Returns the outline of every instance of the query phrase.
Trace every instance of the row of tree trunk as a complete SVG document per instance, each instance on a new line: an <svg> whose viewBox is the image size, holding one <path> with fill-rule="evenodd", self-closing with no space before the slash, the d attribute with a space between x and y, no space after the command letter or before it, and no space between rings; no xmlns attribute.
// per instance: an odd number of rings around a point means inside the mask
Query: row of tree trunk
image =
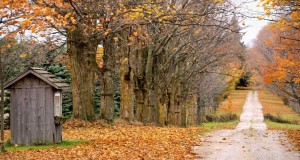
<svg viewBox="0 0 300 160"><path fill-rule="evenodd" d="M230 62L230 58L234 58L243 51L237 49L242 48L239 34L232 32L233 28L238 30L238 24L235 16L230 20L220 16L218 21L215 19L217 15L227 13L204 12L210 10L215 10L218 4L204 5L205 1L201 1L194 4L201 8L190 5L184 5L181 11L185 17L174 17L170 25L166 22L160 23L161 19L155 17L151 17L151 21L142 17L141 23L135 19L132 21L137 25L127 24L123 24L118 28L114 28L110 24L111 20L106 18L107 22L105 22L103 26L110 30L116 31L108 34L98 34L96 39L93 39L93 34L88 34L82 29L89 24L83 22L76 25L75 29L69 29L67 32L67 41L70 64L73 101L73 117L88 120L94 120L94 88L95 74L99 75L101 83L101 118L113 123L114 117L114 94L116 90L120 90L121 99L120 108L120 117L128 121L137 121L145 123L157 123L161 125L169 125L184 126L200 123L204 112L203 108L211 106L210 102L200 103L199 98L204 96L198 86L201 84L201 77L210 70L214 71L221 70ZM97 48L100 43L104 50L102 61L103 64L99 69L96 60ZM203 12L202 18L194 19L194 15L187 11L190 9L199 12ZM213 95L214 98L223 93L224 85L222 89L207 94ZM121 87L117 88L115 76L118 72L118 79ZM226 80L223 75L214 78L222 80ZM206 86L211 84L206 81ZM130 21L130 17L125 20ZM94 24L98 23L95 19Z"/></svg>

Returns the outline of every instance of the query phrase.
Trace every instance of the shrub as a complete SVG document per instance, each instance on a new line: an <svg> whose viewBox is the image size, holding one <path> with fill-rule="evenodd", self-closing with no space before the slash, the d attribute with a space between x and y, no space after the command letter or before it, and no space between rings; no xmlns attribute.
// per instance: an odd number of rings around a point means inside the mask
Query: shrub
<svg viewBox="0 0 300 160"><path fill-rule="evenodd" d="M231 113L227 113L220 115L220 122L229 122L227 121L237 120L238 118L239 117L235 114Z"/></svg>
<svg viewBox="0 0 300 160"><path fill-rule="evenodd" d="M220 115L211 114L207 114L205 117L208 122L226 122L236 120L238 120L239 116L237 114L229 113L225 113Z"/></svg>
<svg viewBox="0 0 300 160"><path fill-rule="evenodd" d="M294 121L296 120L292 121L288 120L283 118L280 114L276 115L273 115L269 113L268 113L263 116L265 117L263 118L268 119L274 122L280 123L295 124L299 124L299 121Z"/></svg>
<svg viewBox="0 0 300 160"><path fill-rule="evenodd" d="M219 121L219 117L217 115L211 114L207 114L205 117L208 122L218 122Z"/></svg>

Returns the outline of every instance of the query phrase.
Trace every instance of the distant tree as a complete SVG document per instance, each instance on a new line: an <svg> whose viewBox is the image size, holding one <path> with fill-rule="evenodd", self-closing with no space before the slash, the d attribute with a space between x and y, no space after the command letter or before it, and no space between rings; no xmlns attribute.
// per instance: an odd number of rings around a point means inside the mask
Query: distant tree
<svg viewBox="0 0 300 160"><path fill-rule="evenodd" d="M254 60L257 62L252 64L256 64L256 72L261 82L264 82L265 86L280 95L288 99L293 104L292 106L295 111L300 112L300 84L300 53L299 51L300 41L294 40L300 38L300 30L295 29L291 28L288 30L281 30L276 27L274 29L274 24L270 24L270 25L266 27L259 33L258 38L255 43L253 51L257 53L260 60ZM287 36L291 38L281 38Z"/></svg>
<svg viewBox="0 0 300 160"><path fill-rule="evenodd" d="M245 72L247 73L243 73L242 77L240 78L238 84L235 86L240 87L248 87L250 84L251 73L249 72Z"/></svg>

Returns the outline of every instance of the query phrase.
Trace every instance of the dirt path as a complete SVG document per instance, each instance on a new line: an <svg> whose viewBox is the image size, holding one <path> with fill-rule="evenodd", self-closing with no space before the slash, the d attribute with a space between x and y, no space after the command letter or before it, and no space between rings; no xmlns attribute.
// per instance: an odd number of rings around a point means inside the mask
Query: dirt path
<svg viewBox="0 0 300 160"><path fill-rule="evenodd" d="M194 152L198 155L199 159L218 160L296 160L300 159L300 153L293 150L293 148L287 139L283 132L277 131L268 131L266 125L263 121L262 105L260 103L258 99L257 91L252 91L248 93L246 101L244 105L243 112L240 117L240 122L237 126L235 130L222 130L210 133L206 135L201 139L203 143L202 146L194 146Z"/></svg>

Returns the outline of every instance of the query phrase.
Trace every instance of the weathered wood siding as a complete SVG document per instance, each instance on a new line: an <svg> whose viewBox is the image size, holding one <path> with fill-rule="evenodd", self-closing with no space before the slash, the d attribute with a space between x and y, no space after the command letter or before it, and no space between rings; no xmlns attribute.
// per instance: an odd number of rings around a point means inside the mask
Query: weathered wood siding
<svg viewBox="0 0 300 160"><path fill-rule="evenodd" d="M51 86L46 83L33 75L29 74L17 82L10 88L11 96L11 143L20 145L43 144L47 144L60 142L62 138L61 135L61 125L55 125L54 120L54 95L55 89Z"/></svg>

